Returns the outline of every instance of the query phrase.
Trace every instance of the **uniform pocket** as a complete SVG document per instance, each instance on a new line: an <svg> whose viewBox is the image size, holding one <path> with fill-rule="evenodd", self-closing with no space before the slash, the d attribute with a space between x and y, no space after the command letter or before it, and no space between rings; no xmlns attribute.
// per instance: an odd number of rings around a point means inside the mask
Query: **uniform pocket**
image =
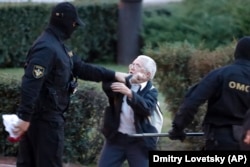
<svg viewBox="0 0 250 167"><path fill-rule="evenodd" d="M57 91L57 93L55 99L57 107L59 110L59 111L63 111L67 110L67 109L69 105L70 97L68 93L68 91Z"/></svg>

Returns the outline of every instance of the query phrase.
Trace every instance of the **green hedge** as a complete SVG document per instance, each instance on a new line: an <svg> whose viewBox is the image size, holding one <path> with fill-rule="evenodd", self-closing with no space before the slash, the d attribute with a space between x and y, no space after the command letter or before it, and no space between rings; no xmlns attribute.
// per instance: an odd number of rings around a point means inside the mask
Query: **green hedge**
<svg viewBox="0 0 250 167"><path fill-rule="evenodd" d="M145 8L143 20L144 23L143 28L143 36L146 43L150 43L156 48L158 44L168 42L168 43L183 42L187 41L189 43L197 47L203 46L203 48L213 50L220 46L228 46L233 40L250 34L250 21L248 17L250 13L249 7L250 1L246 0L183 0L182 2L174 3L169 3L165 5L157 6L153 8L149 6L150 7Z"/></svg>
<svg viewBox="0 0 250 167"><path fill-rule="evenodd" d="M76 94L72 96L69 111L65 113L66 122L65 129L65 146L64 161L69 162L85 164L89 164L95 162L98 154L99 154L104 140L103 136L100 132L100 128L102 123L103 113L105 106L107 106L107 99L103 92L97 87L90 86L85 83L84 86L80 86ZM20 97L20 82L14 78L10 78L10 76L5 75L1 75L0 78L0 122L2 122L2 114L8 114L15 113L19 103ZM17 152L17 148L18 144L14 144L10 143L6 140L8 133L4 129L3 124L0 124L0 155L9 156L16 156Z"/></svg>
<svg viewBox="0 0 250 167"><path fill-rule="evenodd" d="M26 56L27 51L37 37L48 24L49 17L52 6L52 4L42 4L44 5L26 3L21 5L0 5L0 11L1 15L0 20L1 24L0 25L1 32L0 33L0 67L22 67ZM98 60L103 62L107 61L112 62L115 58L116 41L117 17L117 6L113 3L103 4L105 3L93 4L88 4L84 5L79 3L77 6L80 16L86 24L84 29L79 28L73 35L71 40L67 41L67 44L80 56L85 60L93 62Z"/></svg>
<svg viewBox="0 0 250 167"><path fill-rule="evenodd" d="M250 23L248 18L250 11L248 8L250 1L242 0L208 0L183 0L182 2L170 3L158 6L145 5L143 9L143 29L142 34L143 42L146 46L149 42L155 48L161 43L187 42L195 46L213 50L220 46L227 46L235 38L241 37L250 33L249 27ZM84 60L91 62L115 62L117 51L117 33L118 11L117 4L120 0L114 1L109 1L109 3L101 3L100 0L94 1L77 1L76 5L79 9L79 13L86 23L85 29L79 29L73 34L73 38L67 42L75 52L81 56ZM47 24L52 3L42 5L25 3L21 5L0 5L0 11L1 15L0 19L1 23L0 26L1 30L0 35L0 67L22 67L27 52L32 43L41 32Z"/></svg>

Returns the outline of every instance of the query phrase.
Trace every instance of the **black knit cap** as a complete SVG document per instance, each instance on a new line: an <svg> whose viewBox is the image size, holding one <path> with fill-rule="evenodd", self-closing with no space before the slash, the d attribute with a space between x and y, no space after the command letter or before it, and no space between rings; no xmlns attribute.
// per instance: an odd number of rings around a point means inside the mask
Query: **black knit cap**
<svg viewBox="0 0 250 167"><path fill-rule="evenodd" d="M250 60L250 36L244 36L246 37L242 37L238 42L236 47L234 57L235 55L235 59L245 59Z"/></svg>
<svg viewBox="0 0 250 167"><path fill-rule="evenodd" d="M60 3L53 8L52 13L52 17L62 18L63 19L74 19L79 26L84 26L84 23L79 17L76 7L72 4L68 2L63 2L61 3Z"/></svg>

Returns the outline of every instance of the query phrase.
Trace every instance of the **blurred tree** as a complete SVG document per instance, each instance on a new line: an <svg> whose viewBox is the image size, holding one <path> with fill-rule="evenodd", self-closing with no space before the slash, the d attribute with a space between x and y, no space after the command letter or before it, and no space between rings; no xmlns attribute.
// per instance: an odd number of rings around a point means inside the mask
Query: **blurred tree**
<svg viewBox="0 0 250 167"><path fill-rule="evenodd" d="M142 23L142 0L120 0L119 7L118 5L119 10L118 25L118 50L117 63L121 65L127 65L130 63L139 55L140 51L140 45L141 41L140 38L140 34Z"/></svg>

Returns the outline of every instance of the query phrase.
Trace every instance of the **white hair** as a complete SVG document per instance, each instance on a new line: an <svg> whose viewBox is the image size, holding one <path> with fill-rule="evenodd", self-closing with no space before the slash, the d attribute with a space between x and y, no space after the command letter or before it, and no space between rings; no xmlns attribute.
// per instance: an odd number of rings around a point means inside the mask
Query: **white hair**
<svg viewBox="0 0 250 167"><path fill-rule="evenodd" d="M143 64L143 68L144 67L146 71L150 73L150 79L152 80L154 77L157 70L157 66L155 61L150 57L145 55L139 55L137 58L141 60L142 60Z"/></svg>

